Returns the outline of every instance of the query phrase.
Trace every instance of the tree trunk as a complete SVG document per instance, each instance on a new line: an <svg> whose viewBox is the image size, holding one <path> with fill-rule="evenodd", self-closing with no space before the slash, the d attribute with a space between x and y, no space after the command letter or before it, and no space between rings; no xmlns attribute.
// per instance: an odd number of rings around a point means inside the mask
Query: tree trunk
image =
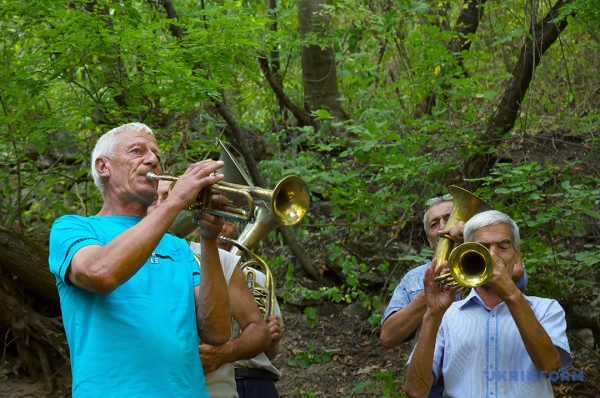
<svg viewBox="0 0 600 398"><path fill-rule="evenodd" d="M6 327L14 337L18 353L18 359L11 371L18 375L23 369L34 380L38 380L41 374L46 382L46 388L48 392L52 391L54 384L52 377L53 371L48 358L47 350L54 350L65 360L69 360L69 351L63 326L60 317L49 317L41 314L26 303L24 297L19 291L16 281L8 273L0 271L0 324Z"/></svg>
<svg viewBox="0 0 600 398"><path fill-rule="evenodd" d="M531 31L532 38L527 40L523 46L518 60L513 72L513 76L510 80L504 92L500 103L486 130L479 139L488 142L493 142L501 138L513 128L526 93L533 78L535 69L539 64L545 51L557 40L560 34L566 27L568 23L566 18L562 19L558 24L552 21L558 17L560 9L572 0L558 0L542 21L536 24ZM493 157L486 148L482 148L480 154L474 155L466 161L463 172L466 178L476 178L485 175L493 165Z"/></svg>
<svg viewBox="0 0 600 398"><path fill-rule="evenodd" d="M0 226L0 268L19 277L24 283L34 291L55 304L59 304L59 298L57 289L55 276L50 272L48 262L48 253L47 249L25 236L5 227Z"/></svg>
<svg viewBox="0 0 600 398"><path fill-rule="evenodd" d="M325 45L309 44L302 47L302 74L304 89L305 106L308 111L314 111L325 107L337 122L349 119L342 108L339 100L341 96L338 88L335 57L331 44ZM329 23L326 16L322 14L324 9L320 0L299 0L299 29L302 40L306 40L307 36L313 34L321 37L326 31Z"/></svg>
<svg viewBox="0 0 600 398"><path fill-rule="evenodd" d="M258 187L264 187L264 182L260 174L260 170L256 161L251 151L245 136L242 131L237 121L230 111L225 101L225 97L223 92L221 101L213 100L213 105L229 127L232 135L236 140L240 151L253 181ZM294 235L283 225L280 230L289 247L306 271L317 280L323 280L322 276L316 270L313 265L297 242ZM168 14L168 20L178 20L178 15L172 4L169 0L163 0L163 5ZM171 31L176 37L182 38L185 33L184 29L180 31L171 28Z"/></svg>

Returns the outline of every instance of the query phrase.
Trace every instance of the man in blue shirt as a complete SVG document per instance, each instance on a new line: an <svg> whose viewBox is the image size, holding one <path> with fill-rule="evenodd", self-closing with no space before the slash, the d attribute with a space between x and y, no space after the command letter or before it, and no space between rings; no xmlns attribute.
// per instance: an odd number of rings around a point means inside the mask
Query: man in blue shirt
<svg viewBox="0 0 600 398"><path fill-rule="evenodd" d="M408 369L405 390L409 397L422 397L427 395L431 386L440 378L444 378L444 397L553 397L549 374L568 369L572 363L566 332L566 323L563 310L555 300L524 296L512 281L513 267L521 263L519 230L514 221L501 212L491 210L475 215L464 225L464 241L480 243L490 251L494 264L493 274L487 283L473 290L465 300L455 302L456 288L447 286L442 288L434 279L448 263L436 270L436 259L425 272L424 285L427 306L417 344L407 365Z"/></svg>
<svg viewBox="0 0 600 398"><path fill-rule="evenodd" d="M198 338L216 345L225 343L229 338L231 327L229 297L217 250L217 237L223 225L223 219L203 212L199 214L203 265L200 270L193 254L184 240L165 234L180 211L189 207L202 189L219 181L223 177L213 173L223 166L223 162L203 161L191 165L175 185L168 199L149 215L146 211L155 199L157 182L146 179L147 172L161 174L161 154L152 131L142 123L130 123L109 131L99 139L92 154L92 176L103 197L103 207L97 215L88 217L65 215L56 220L51 230L49 264L56 278L71 360L73 397L194 397L207 397L198 350ZM213 199L220 203L227 203L226 198L213 194Z"/></svg>
<svg viewBox="0 0 600 398"><path fill-rule="evenodd" d="M426 302L423 290L423 277L431 262L410 270L402 279L396 288L382 319L382 328L380 336L380 344L387 349L393 349L402 343L413 339L421 322L426 309ZM460 222L451 229L445 228L453 207L453 198L450 194L430 199L426 202L427 209L423 219L424 229L431 249L436 250L440 236L447 234L458 244L463 242L463 234L464 222ZM515 267L513 278L520 290L524 292L527 282L527 276L522 265L520 264ZM443 380L433 386L429 398L441 397L443 393Z"/></svg>

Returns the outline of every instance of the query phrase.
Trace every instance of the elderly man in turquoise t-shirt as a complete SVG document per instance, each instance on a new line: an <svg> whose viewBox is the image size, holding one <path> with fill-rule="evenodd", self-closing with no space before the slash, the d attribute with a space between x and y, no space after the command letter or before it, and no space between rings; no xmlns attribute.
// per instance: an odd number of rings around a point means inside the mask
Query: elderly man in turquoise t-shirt
<svg viewBox="0 0 600 398"><path fill-rule="evenodd" d="M216 240L223 224L222 218L200 212L202 256L201 271L185 240L165 234L180 211L189 207L202 189L223 179L214 172L223 166L223 162L203 161L191 165L181 177L168 198L159 209L147 215L147 209L154 200L158 182L145 179L148 172L161 174L161 154L152 131L142 123L130 123L109 131L99 139L92 154L92 175L103 197L103 207L96 216L65 215L56 220L51 230L49 264L56 278L70 353L73 378L72 396L84 398L159 397L208 397L197 347L199 338L216 345L225 343L229 338L231 326L229 296L219 260ZM219 202L227 202L225 198L213 196Z"/></svg>

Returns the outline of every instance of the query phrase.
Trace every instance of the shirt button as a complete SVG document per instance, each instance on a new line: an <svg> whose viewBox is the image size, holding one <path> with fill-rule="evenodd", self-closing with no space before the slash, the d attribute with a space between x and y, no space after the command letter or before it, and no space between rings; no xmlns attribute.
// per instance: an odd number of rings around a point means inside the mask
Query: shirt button
<svg viewBox="0 0 600 398"><path fill-rule="evenodd" d="M495 317L495 314L493 313L492 312L491 317Z"/></svg>
<svg viewBox="0 0 600 398"><path fill-rule="evenodd" d="M490 368L493 368L493 365L490 365Z"/></svg>
<svg viewBox="0 0 600 398"><path fill-rule="evenodd" d="M490 395L494 395L494 392L490 392Z"/></svg>
<svg viewBox="0 0 600 398"><path fill-rule="evenodd" d="M494 337L489 338L492 340L490 341L494 341Z"/></svg>

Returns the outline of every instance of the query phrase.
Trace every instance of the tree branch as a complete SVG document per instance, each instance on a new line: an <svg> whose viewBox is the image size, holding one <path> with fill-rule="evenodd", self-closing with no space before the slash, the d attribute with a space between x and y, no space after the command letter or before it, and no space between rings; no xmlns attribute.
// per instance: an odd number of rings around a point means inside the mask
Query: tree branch
<svg viewBox="0 0 600 398"><path fill-rule="evenodd" d="M502 136L513 128L524 98L534 75L534 70L539 64L545 51L557 40L560 34L566 27L568 23L567 18L562 19L558 25L551 21L558 17L560 9L572 0L558 0L542 21L536 24L532 33L535 40L528 39L523 46L518 60L513 70L512 77L509 82L497 110L490 123L485 134L487 137L496 136Z"/></svg>
<svg viewBox="0 0 600 398"><path fill-rule="evenodd" d="M286 108L290 110L301 126L307 126L314 125L313 120L307 112L294 104L284 92L270 67L267 59L264 55L260 55L258 59L261 68L264 74L266 79L277 98Z"/></svg>
<svg viewBox="0 0 600 398"><path fill-rule="evenodd" d="M542 21L537 23L533 28L531 34L532 39L528 39L523 46L518 60L513 70L512 76L507 85L497 109L490 121L484 133L480 136L478 140L491 140L502 137L512 129L519 114L523 100L532 81L535 69L539 64L545 51L551 47L568 24L567 18L563 18L558 24L552 21L558 17L561 8L573 0L558 0ZM480 153L472 156L466 160L463 172L466 178L476 178L486 174L493 164L493 154L486 150L490 146L485 146L480 149Z"/></svg>
<svg viewBox="0 0 600 398"><path fill-rule="evenodd" d="M224 93L221 93L221 101L211 97L212 103L230 128L232 133L240 145L239 149L245 161L252 179L257 186L264 187L264 182L260 174L260 170L246 140L245 136L236 120L229 110L224 98ZM279 230L287 243L290 249L307 273L316 280L325 283L324 279L318 272L308 257L297 242L294 236L287 227L281 226ZM177 19L178 15L170 0L162 0L162 4L167 12L168 19ZM181 38L185 33L184 29L171 29L172 34L176 37ZM197 64L196 68L201 68Z"/></svg>

